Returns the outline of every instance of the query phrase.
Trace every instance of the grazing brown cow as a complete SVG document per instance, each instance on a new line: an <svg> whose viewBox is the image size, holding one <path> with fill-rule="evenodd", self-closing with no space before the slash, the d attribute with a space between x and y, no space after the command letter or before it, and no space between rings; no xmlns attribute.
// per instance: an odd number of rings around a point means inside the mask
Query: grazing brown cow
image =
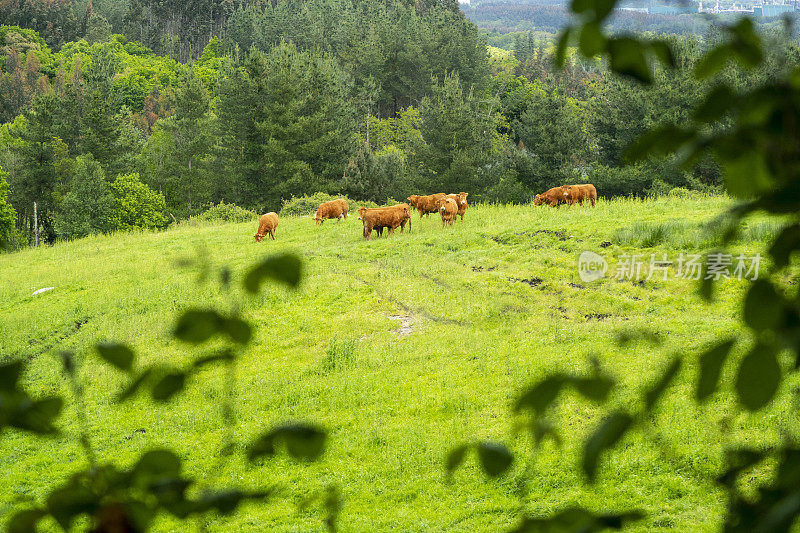
<svg viewBox="0 0 800 533"><path fill-rule="evenodd" d="M339 222L342 218L346 218L348 213L349 207L345 199L337 199L330 201L321 203L318 208L314 216L314 219L317 225L322 224L327 219L332 219L336 218Z"/></svg>
<svg viewBox="0 0 800 533"><path fill-rule="evenodd" d="M256 242L261 242L268 233L274 241L275 239L275 231L278 225L278 215L274 212L269 212L269 213L262 215L259 220L259 227L257 233L254 235Z"/></svg>
<svg viewBox="0 0 800 533"><path fill-rule="evenodd" d="M406 204L398 204L394 206L375 208L367 208L363 207L359 209L359 218L363 224L363 235L365 239L370 240L372 231L376 230L379 236L381 236L384 228L388 228L390 234L393 234L396 228L400 226L402 234L407 222L410 230L410 207Z"/></svg>
<svg viewBox="0 0 800 533"><path fill-rule="evenodd" d="M438 193L425 196L413 195L409 196L408 199L409 203L417 209L420 214L420 219L424 215L439 211L438 210L440 201L447 196L445 193Z"/></svg>
<svg viewBox="0 0 800 533"><path fill-rule="evenodd" d="M441 215L442 222L443 228L447 222L452 226L453 222L456 218L458 214L458 205L455 200L451 198L447 198L441 202L439 210Z"/></svg>
<svg viewBox="0 0 800 533"><path fill-rule="evenodd" d="M577 203L582 206L584 200L591 201L592 208L595 206L597 199L597 194L595 186L591 184L581 184L575 185L568 186L564 194L567 201L571 206Z"/></svg>
<svg viewBox="0 0 800 533"><path fill-rule="evenodd" d="M457 194L448 194L445 198L450 198L457 202L458 210L458 215L460 215L462 222L464 217L465 212L468 206L466 198L467 198L468 193L464 192L461 192Z"/></svg>
<svg viewBox="0 0 800 533"><path fill-rule="evenodd" d="M558 207L562 203L567 203L566 193L568 186L564 185L563 186L555 187L535 196L534 205L538 206L544 204L550 205L552 207Z"/></svg>
<svg viewBox="0 0 800 533"><path fill-rule="evenodd" d="M335 200L335 201L339 202L342 208L342 213L345 220L348 216L349 211L349 207L348 202L343 198L342 198Z"/></svg>

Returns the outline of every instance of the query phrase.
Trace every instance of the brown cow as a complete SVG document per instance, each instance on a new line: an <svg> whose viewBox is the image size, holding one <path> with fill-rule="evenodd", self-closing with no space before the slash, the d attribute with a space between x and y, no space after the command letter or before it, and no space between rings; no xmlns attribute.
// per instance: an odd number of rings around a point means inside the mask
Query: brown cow
<svg viewBox="0 0 800 533"><path fill-rule="evenodd" d="M261 216L259 222L259 227L257 233L254 235L256 242L260 242L268 233L274 241L275 239L275 231L278 225L278 215L274 212L270 212Z"/></svg>
<svg viewBox="0 0 800 533"><path fill-rule="evenodd" d="M339 221L347 216L349 208L348 203L343 198L321 203L318 208L314 216L314 219L317 225L322 224L327 219L332 219L336 218Z"/></svg>
<svg viewBox="0 0 800 533"><path fill-rule="evenodd" d="M450 198L445 198L441 203L439 210L440 212L443 228L447 222L452 226L453 222L456 218L458 214L458 205L454 199Z"/></svg>
<svg viewBox="0 0 800 533"><path fill-rule="evenodd" d="M466 198L467 198L468 193L464 192L461 192L457 194L448 194L445 198L450 198L457 202L458 210L458 215L460 215L462 222L464 217L465 212L468 206Z"/></svg>
<svg viewBox="0 0 800 533"><path fill-rule="evenodd" d="M410 226L410 208L408 204L403 203L385 207L373 208L368 208L362 207L359 211L359 219L363 219L365 213L380 237L384 228L388 228L390 233L394 233L394 231L399 225L402 234L405 228L406 222L409 226L409 231L411 231Z"/></svg>
<svg viewBox="0 0 800 533"><path fill-rule="evenodd" d="M371 239L371 234L374 229L380 238L382 237L384 228L391 228L391 226L393 219L392 215L386 212L375 210L381 208L374 208L370 209L362 206L359 210L359 220L362 220L363 228L363 237L368 240Z"/></svg>
<svg viewBox="0 0 800 533"><path fill-rule="evenodd" d="M409 203L417 209L420 214L420 219L424 215L429 215L430 213L437 212L439 207L439 202L447 195L444 193L438 193L425 196L413 195L409 196L408 199Z"/></svg>
<svg viewBox="0 0 800 533"><path fill-rule="evenodd" d="M592 208L593 206L594 208L597 200L597 194L595 186L591 184L581 184L575 185L568 186L564 194L567 201L571 206L577 203L582 206L584 200L591 201Z"/></svg>
<svg viewBox="0 0 800 533"><path fill-rule="evenodd" d="M349 207L348 202L343 198L342 198L335 200L335 201L339 202L342 207L342 213L345 220L348 216L349 211Z"/></svg>
<svg viewBox="0 0 800 533"><path fill-rule="evenodd" d="M566 193L568 186L564 185L563 186L555 187L535 196L534 205L538 206L544 204L550 205L552 207L558 207L562 203L567 203Z"/></svg>
<svg viewBox="0 0 800 533"><path fill-rule="evenodd" d="M379 236L381 236L384 228L388 228L390 234L393 234L396 228L400 226L402 234L407 222L410 230L410 207L406 204L398 204L394 206L375 208L369 208L363 207L359 209L359 218L363 224L363 235L365 239L370 240L372 231L376 230Z"/></svg>

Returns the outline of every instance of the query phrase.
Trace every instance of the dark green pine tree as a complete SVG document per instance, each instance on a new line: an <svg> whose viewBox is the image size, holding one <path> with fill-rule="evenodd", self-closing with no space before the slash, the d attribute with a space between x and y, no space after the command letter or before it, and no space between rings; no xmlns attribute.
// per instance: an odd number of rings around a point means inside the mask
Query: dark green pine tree
<svg viewBox="0 0 800 533"><path fill-rule="evenodd" d="M73 239L96 233L104 233L110 230L110 220L115 207L115 202L102 167L90 156L81 156L76 160L71 173L72 177L68 185L69 191L59 203L54 218L54 227L59 239Z"/></svg>
<svg viewBox="0 0 800 533"><path fill-rule="evenodd" d="M216 196L222 200L254 208L258 197L254 186L258 176L260 157L260 148L263 142L255 128L255 124L263 119L262 112L263 100L259 103L260 97L243 65L238 64L225 66L220 76L219 101L217 108L219 123L219 136L218 156L216 160Z"/></svg>
<svg viewBox="0 0 800 533"><path fill-rule="evenodd" d="M209 161L213 148L215 123L210 111L210 97L202 82L191 68L176 95L174 115L161 121L158 126L168 134L167 156L170 161L169 169L171 174L165 178L172 182L170 204L179 203L177 207L188 212L196 210L202 202L210 200L212 192L211 176L209 170Z"/></svg>
<svg viewBox="0 0 800 533"><path fill-rule="evenodd" d="M591 139L584 125L584 114L574 101L554 90L549 92L537 86L528 93L524 109L519 118L512 123L512 129L515 136L534 157L536 170L525 184L534 189L551 187L576 180L589 159L591 152Z"/></svg>
<svg viewBox="0 0 800 533"><path fill-rule="evenodd" d="M280 199L320 191L334 192L337 188L352 150L355 130L355 115L347 96L350 92L349 81L333 59L319 54L299 52L292 44L281 43L268 54L252 50L243 65L233 68L222 81L218 108L223 154L246 204L261 209L275 206Z"/></svg>
<svg viewBox="0 0 800 533"><path fill-rule="evenodd" d="M492 128L487 111L472 93L464 94L458 75L454 73L446 75L441 85L435 85L432 97L423 99L420 111L422 137L426 143L426 149L422 151L423 162L429 173L431 190L453 192L474 190L478 183L478 171L487 161L491 140Z"/></svg>
<svg viewBox="0 0 800 533"><path fill-rule="evenodd" d="M24 113L25 123L22 128L10 130L16 141L11 146L18 163L16 171L10 176L9 183L12 192L11 200L20 218L32 233L33 227L34 201L37 205L41 237L45 240L52 241L55 236L52 221L55 204L54 192L59 184L59 177L56 171L56 163L62 158L67 156L66 147L61 140L54 136L54 126L59 104L55 95L52 91L36 97Z"/></svg>
<svg viewBox="0 0 800 533"><path fill-rule="evenodd" d="M81 138L79 152L84 154L89 153L105 168L111 177L126 169L120 167L120 145L121 123L117 115L120 99L113 86L113 79L119 69L119 62L109 45L103 47L102 51L94 57L92 63L85 70L85 89L82 108Z"/></svg>

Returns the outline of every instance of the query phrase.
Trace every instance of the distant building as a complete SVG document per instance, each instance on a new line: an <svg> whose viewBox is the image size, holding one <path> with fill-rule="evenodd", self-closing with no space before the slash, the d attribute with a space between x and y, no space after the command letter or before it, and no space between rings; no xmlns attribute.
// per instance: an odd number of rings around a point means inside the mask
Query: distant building
<svg viewBox="0 0 800 533"><path fill-rule="evenodd" d="M673 15L682 14L698 13L698 8L694 6L682 5L674 6L658 5L656 6L650 6L648 9L648 13L653 14Z"/></svg>
<svg viewBox="0 0 800 533"><path fill-rule="evenodd" d="M757 17L775 17L787 13L793 12L794 8L792 5L779 4L775 5L771 5L753 6L753 15Z"/></svg>

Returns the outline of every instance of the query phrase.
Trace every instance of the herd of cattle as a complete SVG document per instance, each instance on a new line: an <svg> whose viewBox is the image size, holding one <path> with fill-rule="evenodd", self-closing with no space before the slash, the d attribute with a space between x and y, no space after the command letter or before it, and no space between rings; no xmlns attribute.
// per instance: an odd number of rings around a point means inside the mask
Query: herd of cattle
<svg viewBox="0 0 800 533"><path fill-rule="evenodd" d="M413 195L408 197L408 202L386 207L371 208L361 207L358 212L363 225L363 239L370 240L373 230L381 237L385 228L390 235L399 227L402 234L407 223L411 231L411 206L417 210L420 217L438 212L441 217L443 227L448 224L452 226L459 215L462 221L468 205L467 200L468 193L463 192L456 194L439 193L430 195ZM562 202L571 205L576 203L583 205L584 200L591 201L592 208L596 205L597 195L595 187L589 183L579 185L565 185L553 188L535 197L534 205L546 204L557 208ZM313 217L318 226L328 219L346 220L349 210L349 205L345 199L337 199L320 204ZM260 243L267 234L275 240L275 231L278 225L278 214L271 212L260 217L258 230L254 238Z"/></svg>

